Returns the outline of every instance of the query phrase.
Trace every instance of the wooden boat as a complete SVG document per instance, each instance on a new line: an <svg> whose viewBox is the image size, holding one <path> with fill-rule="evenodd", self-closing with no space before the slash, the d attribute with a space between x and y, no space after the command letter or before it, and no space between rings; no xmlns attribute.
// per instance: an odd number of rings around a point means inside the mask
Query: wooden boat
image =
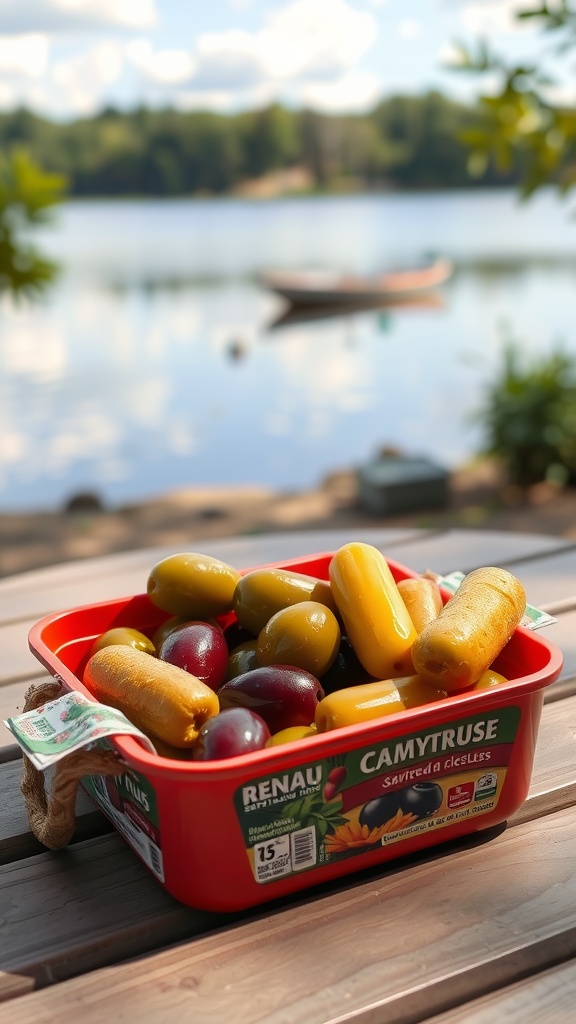
<svg viewBox="0 0 576 1024"><path fill-rule="evenodd" d="M391 299L406 298L442 284L449 278L452 272L452 264L447 260L440 259L427 266L409 270L401 270L373 276L359 276L320 271L296 272L270 272L261 276L261 283L294 305L341 305L384 302Z"/></svg>
<svg viewBox="0 0 576 1024"><path fill-rule="evenodd" d="M285 305L268 326L272 330L301 323L339 317L340 318L370 311L379 313L383 316L398 310L413 309L436 310L444 308L445 300L441 292L430 289L404 295L382 296L375 300L355 302L307 303Z"/></svg>

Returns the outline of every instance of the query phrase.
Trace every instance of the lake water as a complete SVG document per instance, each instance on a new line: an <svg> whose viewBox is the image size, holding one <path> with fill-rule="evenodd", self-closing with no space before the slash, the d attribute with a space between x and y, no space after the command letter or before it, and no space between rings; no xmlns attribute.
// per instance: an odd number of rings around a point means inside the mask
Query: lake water
<svg viewBox="0 0 576 1024"><path fill-rule="evenodd" d="M576 353L576 223L553 193L544 193L524 206L508 191L494 192L282 199L277 201L215 200L68 202L53 225L38 236L38 243L63 264L61 278L40 303L16 306L6 296L0 305L0 510L57 509L77 491L94 490L109 506L144 498L181 486L253 483L288 491L315 485L336 468L359 466L385 444L428 457L452 469L479 450L484 439L472 416L499 364L505 339L513 335L531 355L561 344ZM284 308L282 301L259 286L258 273L267 269L311 267L363 272L419 263L435 252L454 261L455 276L441 289L442 307L369 311L274 327Z"/></svg>

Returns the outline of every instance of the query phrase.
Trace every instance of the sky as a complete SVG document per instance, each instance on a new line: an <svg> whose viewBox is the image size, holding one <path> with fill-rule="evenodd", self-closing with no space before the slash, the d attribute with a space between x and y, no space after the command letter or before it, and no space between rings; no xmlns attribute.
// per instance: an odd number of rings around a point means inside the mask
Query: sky
<svg viewBox="0 0 576 1024"><path fill-rule="evenodd" d="M93 115L108 104L127 111L140 104L228 112L260 107L276 101L295 108L305 105L328 113L361 112L371 109L381 98L397 93L420 93L433 87L462 100L472 99L479 82L444 68L456 43L484 39L512 57L532 53L542 37L531 27L519 28L513 12L536 4L530 0L301 0L0 0L0 110L10 110L22 105L52 119L64 120Z"/></svg>

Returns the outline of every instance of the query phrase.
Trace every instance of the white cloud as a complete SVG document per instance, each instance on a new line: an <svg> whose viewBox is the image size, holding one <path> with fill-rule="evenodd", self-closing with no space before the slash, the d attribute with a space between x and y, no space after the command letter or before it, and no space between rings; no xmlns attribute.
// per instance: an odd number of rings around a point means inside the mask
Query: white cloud
<svg viewBox="0 0 576 1024"><path fill-rule="evenodd" d="M213 89L251 86L262 80L290 81L306 77L321 78L340 73L352 67L373 43L378 31L373 15L357 11L344 0L293 0L289 4L269 14L264 27L253 34L240 29L218 33L204 33L199 36L195 53L198 65L195 86Z"/></svg>
<svg viewBox="0 0 576 1024"><path fill-rule="evenodd" d="M264 7L263 22L253 32L241 28L186 37L181 33L162 46L151 33L122 37L117 30L129 27L151 28L157 14L152 0L0 0L0 23L14 32L17 21L43 25L43 32L0 37L0 69L10 68L14 79L0 91L0 108L20 101L48 115L90 114L115 97L138 97L138 101L154 105L173 104L181 109L199 108L221 110L264 105L274 101L315 103L325 110L359 110L368 107L382 90L374 75L359 72L359 62L378 37L378 25L374 14L357 6L357 0L291 0ZM87 49L85 37L81 51L68 30L78 31L100 29L101 42ZM33 78L45 77L41 98L31 90ZM246 9L246 0L228 0L234 10Z"/></svg>
<svg viewBox="0 0 576 1024"><path fill-rule="evenodd" d="M106 27L127 28L153 28L157 22L155 0L0 0L0 24L4 33L23 33L31 30L35 31L56 32L101 29Z"/></svg>
<svg viewBox="0 0 576 1024"><path fill-rule="evenodd" d="M352 67L374 42L377 35L377 23L372 15L353 8L344 0L293 0L289 5L270 16L267 27L259 34L260 42L264 49L263 56L269 66L279 62L282 75L307 74L337 69L342 70Z"/></svg>
<svg viewBox="0 0 576 1024"><path fill-rule="evenodd" d="M0 74L23 76L27 78L37 78L43 75L47 66L49 51L49 45L46 36L38 33L16 36L0 36Z"/></svg>
<svg viewBox="0 0 576 1024"><path fill-rule="evenodd" d="M490 36L513 33L527 27L531 27L529 22L518 21L516 16L519 11L529 9L530 4L521 0L482 0L482 2L467 4L460 13L460 19L466 31L477 35Z"/></svg>
<svg viewBox="0 0 576 1024"><path fill-rule="evenodd" d="M420 21L414 18L408 18L410 19L405 19L398 24L398 35L402 38L409 40L418 37L422 31L422 25Z"/></svg>
<svg viewBox="0 0 576 1024"><path fill-rule="evenodd" d="M131 62L141 69L145 69L149 63L154 51L152 44L149 39L143 38L133 38L126 44L126 55Z"/></svg>
<svg viewBox="0 0 576 1024"><path fill-rule="evenodd" d="M325 110L344 104L345 109L357 109L371 102L377 90L372 75L350 77L353 68L377 37L377 25L372 14L359 12L345 0L293 0L269 14L262 28L255 32L236 29L220 32L202 33L191 50L155 51L148 39L134 39L127 45L127 54L131 62L158 88L186 83L186 91L169 96L181 109L199 106L221 109L242 105L261 105L286 96L314 95L314 82L318 87L315 94ZM371 96L369 102L361 97Z"/></svg>
<svg viewBox="0 0 576 1024"><path fill-rule="evenodd" d="M299 99L304 103L320 111L327 113L346 113L362 112L370 108L381 98L382 90L382 82L377 76L366 73L350 73L333 82L315 82L302 87L299 94Z"/></svg>
<svg viewBox="0 0 576 1024"><path fill-rule="evenodd" d="M162 50L153 54L148 65L148 71L151 77L162 84L172 84L187 81L194 72L195 64L189 54L181 50Z"/></svg>
<svg viewBox="0 0 576 1024"><path fill-rule="evenodd" d="M112 40L107 40L96 45L86 52L68 61L60 61L55 64L52 71L52 76L54 80L70 89L72 93L92 94L97 95L102 84L108 84L117 80L120 76L123 64L123 58L122 49L118 43Z"/></svg>
<svg viewBox="0 0 576 1024"><path fill-rule="evenodd" d="M20 81L18 91L19 101L48 116L91 116L100 108L107 88L120 78L124 64L124 49L117 40L107 39L99 42L85 51L70 59L61 59L54 62L38 87L32 89Z"/></svg>
<svg viewBox="0 0 576 1024"><path fill-rule="evenodd" d="M17 93L13 85L7 83L0 80L0 110L9 110L14 108L17 104L18 98Z"/></svg>

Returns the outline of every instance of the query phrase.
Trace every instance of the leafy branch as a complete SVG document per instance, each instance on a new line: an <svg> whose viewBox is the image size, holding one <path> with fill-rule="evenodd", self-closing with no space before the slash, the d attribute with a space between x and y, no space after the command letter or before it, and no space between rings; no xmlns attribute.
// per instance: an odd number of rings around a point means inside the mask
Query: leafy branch
<svg viewBox="0 0 576 1024"><path fill-rule="evenodd" d="M45 288L54 278L58 269L55 263L44 258L32 244L26 240L26 232L31 228L46 223L53 208L62 199L66 186L66 180L63 176L44 172L23 149L15 149L0 158L0 293L7 290L16 296L25 295L32 298Z"/></svg>
<svg viewBox="0 0 576 1024"><path fill-rule="evenodd" d="M471 173L482 174L491 159L498 170L506 172L517 166L521 172L521 193L526 198L543 185L553 183L561 193L568 193L576 184L576 110L553 101L555 81L538 63L510 65L483 41L471 48L461 43L455 44L455 57L449 65L451 69L482 76L488 75L497 81L496 91L480 95L483 123L463 130L459 137L471 150L469 165ZM539 21L543 32L552 40L551 55L557 59L576 48L576 11L568 0L562 0L551 7L546 1L539 8L517 12L517 19Z"/></svg>

